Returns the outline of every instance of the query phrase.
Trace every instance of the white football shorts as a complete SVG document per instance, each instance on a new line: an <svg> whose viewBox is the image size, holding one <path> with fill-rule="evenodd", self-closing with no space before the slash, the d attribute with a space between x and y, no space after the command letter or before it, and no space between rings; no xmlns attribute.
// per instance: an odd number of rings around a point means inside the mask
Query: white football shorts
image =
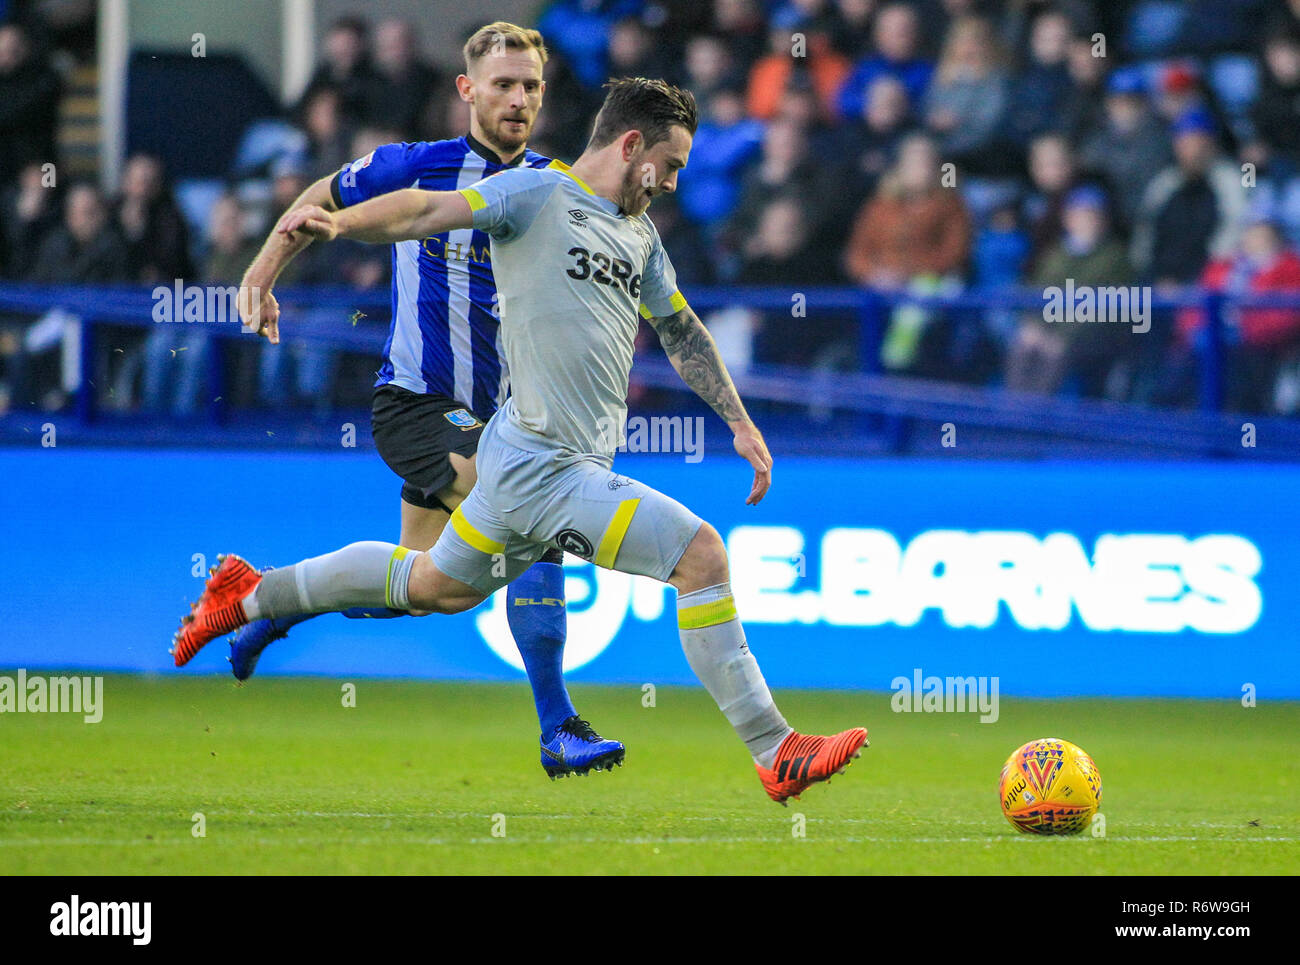
<svg viewBox="0 0 1300 965"><path fill-rule="evenodd" d="M677 501L633 479L613 472L609 461L555 447L545 438L516 426L499 415L489 421L480 438L477 454L477 482L429 553L440 571L489 595L523 573L552 545L608 569L667 581L703 521Z"/></svg>

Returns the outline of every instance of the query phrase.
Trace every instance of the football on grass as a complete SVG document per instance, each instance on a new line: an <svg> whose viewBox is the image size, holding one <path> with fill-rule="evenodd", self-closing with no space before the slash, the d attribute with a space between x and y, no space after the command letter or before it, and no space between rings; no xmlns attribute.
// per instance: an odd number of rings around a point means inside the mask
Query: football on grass
<svg viewBox="0 0 1300 965"><path fill-rule="evenodd" d="M1099 771L1090 756L1075 744L1056 738L1042 738L1025 744L1012 753L1003 766L999 786L1000 807L1008 821L1022 832L1053 835L1075 834L1087 827L1100 807L1102 787Z"/></svg>

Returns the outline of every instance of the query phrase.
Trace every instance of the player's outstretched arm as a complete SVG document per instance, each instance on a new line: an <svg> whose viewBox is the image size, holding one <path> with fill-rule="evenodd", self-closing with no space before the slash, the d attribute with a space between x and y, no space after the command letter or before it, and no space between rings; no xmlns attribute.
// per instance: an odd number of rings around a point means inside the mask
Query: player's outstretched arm
<svg viewBox="0 0 1300 965"><path fill-rule="evenodd" d="M672 315L653 318L650 323L656 330L666 354L683 381L717 412L733 431L735 449L755 470L754 483L746 502L751 505L759 503L771 485L772 459L761 434L748 415L710 333L688 305Z"/></svg>
<svg viewBox="0 0 1300 965"><path fill-rule="evenodd" d="M330 185L333 176L325 176L309 186L293 203L269 236L241 281L238 302L241 321L249 331L266 336L273 343L278 343L278 305L272 293L273 286L286 266L312 241L311 237L302 233L290 235L278 230L289 213L305 205L313 205L326 209L333 209Z"/></svg>
<svg viewBox="0 0 1300 965"><path fill-rule="evenodd" d="M314 205L301 206L283 219L277 230L287 234L303 233L327 242L340 236L371 243L393 243L408 240L419 240L454 229L473 227L473 214L468 201L459 191L430 191L418 189L404 189L386 194L336 212Z"/></svg>

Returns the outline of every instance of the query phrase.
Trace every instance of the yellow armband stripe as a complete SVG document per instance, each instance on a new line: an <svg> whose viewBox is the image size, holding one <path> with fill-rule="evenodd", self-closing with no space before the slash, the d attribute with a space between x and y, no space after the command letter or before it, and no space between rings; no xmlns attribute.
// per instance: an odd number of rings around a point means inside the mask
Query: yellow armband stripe
<svg viewBox="0 0 1300 965"><path fill-rule="evenodd" d="M474 188L464 188L458 190L469 204L471 208L472 212L477 212L487 207L487 203L479 193Z"/></svg>
<svg viewBox="0 0 1300 965"><path fill-rule="evenodd" d="M688 303L680 291L676 291L670 298L670 303L671 309L674 313L679 312L686 308ZM642 317L649 320L655 317L649 308L643 302L639 307L639 312Z"/></svg>

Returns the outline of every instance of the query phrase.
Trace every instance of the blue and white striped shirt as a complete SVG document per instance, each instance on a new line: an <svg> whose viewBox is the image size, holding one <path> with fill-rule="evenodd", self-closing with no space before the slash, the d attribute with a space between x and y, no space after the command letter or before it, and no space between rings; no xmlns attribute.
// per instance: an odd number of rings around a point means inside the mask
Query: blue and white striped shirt
<svg viewBox="0 0 1300 965"><path fill-rule="evenodd" d="M478 229L458 229L420 240L395 243L392 255L392 322L376 387L391 384L416 393L448 395L483 419L490 418L509 393L509 376L501 344L489 236ZM458 190L505 169L518 166L545 168L551 160L528 149L511 164L502 164L493 152L468 137L441 141L387 144L342 168L331 184L334 202L340 209L398 189Z"/></svg>

